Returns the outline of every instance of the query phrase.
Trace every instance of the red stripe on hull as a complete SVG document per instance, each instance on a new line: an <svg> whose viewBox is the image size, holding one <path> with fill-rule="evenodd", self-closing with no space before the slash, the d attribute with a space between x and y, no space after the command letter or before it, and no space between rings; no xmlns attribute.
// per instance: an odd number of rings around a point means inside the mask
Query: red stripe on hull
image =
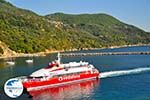
<svg viewBox="0 0 150 100"><path fill-rule="evenodd" d="M32 80L25 82L23 82L23 85L28 91L32 89L41 87L52 86L64 84L67 84L69 82L73 82L77 81L82 80L93 78L98 78L99 74L99 73L83 72L85 73L82 73L74 75L70 75L64 76L56 77L46 80L40 81L42 80L38 80L34 81L36 80L32 81L34 80L30 81Z"/></svg>

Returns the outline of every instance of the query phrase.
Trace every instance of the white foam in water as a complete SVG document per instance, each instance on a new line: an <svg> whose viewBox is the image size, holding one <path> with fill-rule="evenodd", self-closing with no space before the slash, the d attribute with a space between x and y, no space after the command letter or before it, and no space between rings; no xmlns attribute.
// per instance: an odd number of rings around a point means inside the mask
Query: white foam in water
<svg viewBox="0 0 150 100"><path fill-rule="evenodd" d="M126 70L110 71L108 72L102 72L99 77L99 78L103 78L112 77L126 75L133 74L137 74L143 72L150 71L150 68L146 67L144 68L138 68Z"/></svg>

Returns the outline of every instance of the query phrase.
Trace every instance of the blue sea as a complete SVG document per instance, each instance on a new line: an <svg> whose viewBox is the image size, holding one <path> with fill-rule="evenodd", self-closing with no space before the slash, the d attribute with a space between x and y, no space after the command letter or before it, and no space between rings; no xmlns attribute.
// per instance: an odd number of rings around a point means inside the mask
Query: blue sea
<svg viewBox="0 0 150 100"><path fill-rule="evenodd" d="M104 55L102 56L89 56L67 57L63 57L62 56L61 61L65 63L73 61L87 61L92 64L101 72L101 76L98 80L94 80L78 83L69 84L64 86L56 87L52 88L48 88L44 90L40 90L30 94L30 96L28 93L24 92L21 96L16 99L21 100L55 100L150 100L150 55ZM4 83L9 79L14 77L28 75L35 71L39 69L47 66L48 62L52 61L56 58L56 54L51 54L44 57L30 57L32 58L26 57L14 58L4 59L0 59L0 100L8 100L12 99L5 95L3 88ZM124 52L145 51L149 51L150 53L150 46L139 46L135 47L128 47L112 49L93 50L85 51L76 51L79 52ZM16 65L7 65L5 62L8 61L15 61ZM24 61L28 59L32 59L34 60L33 64L28 64Z"/></svg>

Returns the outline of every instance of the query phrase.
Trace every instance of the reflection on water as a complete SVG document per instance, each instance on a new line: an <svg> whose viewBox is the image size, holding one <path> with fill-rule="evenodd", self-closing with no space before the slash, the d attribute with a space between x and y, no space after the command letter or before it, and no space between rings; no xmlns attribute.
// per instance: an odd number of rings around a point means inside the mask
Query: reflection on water
<svg viewBox="0 0 150 100"><path fill-rule="evenodd" d="M30 91L30 95L34 96L33 97L33 100L61 100L76 99L88 99L92 94L93 91L94 93L94 89L98 87L99 82L100 81L96 79L94 80L90 80L78 83L75 83L61 86L57 87L42 89L43 90Z"/></svg>

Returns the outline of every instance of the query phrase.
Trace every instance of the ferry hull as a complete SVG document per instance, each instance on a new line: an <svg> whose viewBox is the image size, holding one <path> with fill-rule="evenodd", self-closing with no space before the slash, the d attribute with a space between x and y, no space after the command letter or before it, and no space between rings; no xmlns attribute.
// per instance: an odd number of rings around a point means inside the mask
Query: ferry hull
<svg viewBox="0 0 150 100"><path fill-rule="evenodd" d="M88 80L95 79L99 77L99 73L92 73L88 72L90 73L85 72L87 73L82 73L78 75L79 74L75 75L64 76L56 77L48 79L41 81L43 80L38 80L38 79L25 82L23 82L24 89L25 88L28 90L26 91L31 91L45 88L49 87L53 87L60 86L65 84L69 84L71 83L83 81Z"/></svg>
<svg viewBox="0 0 150 100"><path fill-rule="evenodd" d="M93 92L94 88L96 88L99 84L100 83L99 80L98 80L94 78L95 79L83 81L75 83L75 82L70 83L72 84L66 84L61 86L53 87L49 87L44 89L40 89L35 91L29 91L29 94L32 96L33 100L40 100L38 99L43 100L43 99L46 100L44 99L55 100L60 100L60 98L63 98L64 100L70 98L72 98L72 96L80 97L89 95L90 94ZM44 97L43 95L44 93Z"/></svg>

